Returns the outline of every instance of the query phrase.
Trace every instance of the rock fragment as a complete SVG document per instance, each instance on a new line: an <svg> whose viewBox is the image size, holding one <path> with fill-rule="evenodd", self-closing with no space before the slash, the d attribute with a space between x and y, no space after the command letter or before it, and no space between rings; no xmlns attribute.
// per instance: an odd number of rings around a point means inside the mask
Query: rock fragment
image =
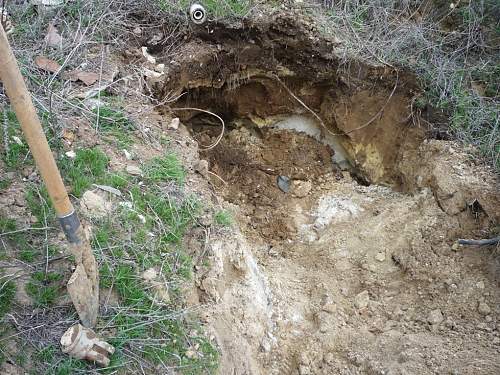
<svg viewBox="0 0 500 375"><path fill-rule="evenodd" d="M357 295L356 296L354 302L355 307L359 309L363 309L367 307L369 303L370 300L368 291L364 290L366 291L363 291Z"/></svg>
<svg viewBox="0 0 500 375"><path fill-rule="evenodd" d="M96 218L101 218L107 215L111 210L111 203L104 200L101 196L97 194L92 191L86 191L83 195L80 201L80 204L83 214L89 217Z"/></svg>
<svg viewBox="0 0 500 375"><path fill-rule="evenodd" d="M444 319L444 318L440 309L435 309L430 312L427 320L429 324L433 325L437 325L441 323Z"/></svg>
<svg viewBox="0 0 500 375"><path fill-rule="evenodd" d="M127 165L126 170L127 173L134 176L141 176L142 174L142 172L140 168L134 165Z"/></svg>
<svg viewBox="0 0 500 375"><path fill-rule="evenodd" d="M170 125L169 123L169 128L175 130L177 130L179 127L180 123L180 119L178 118L173 118L171 121Z"/></svg>
<svg viewBox="0 0 500 375"><path fill-rule="evenodd" d="M491 312L491 308L485 303L484 302L480 302L478 305L478 311L480 314L485 316L490 314Z"/></svg>

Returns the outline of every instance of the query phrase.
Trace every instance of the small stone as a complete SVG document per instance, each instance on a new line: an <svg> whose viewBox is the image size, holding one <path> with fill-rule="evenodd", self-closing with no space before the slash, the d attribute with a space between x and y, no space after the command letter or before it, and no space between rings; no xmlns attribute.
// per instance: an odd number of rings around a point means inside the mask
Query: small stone
<svg viewBox="0 0 500 375"><path fill-rule="evenodd" d="M271 350L271 342L268 338L264 338L261 343L261 350L266 353L270 352Z"/></svg>
<svg viewBox="0 0 500 375"><path fill-rule="evenodd" d="M163 74L165 70L165 64L159 64L154 68L156 72Z"/></svg>
<svg viewBox="0 0 500 375"><path fill-rule="evenodd" d="M128 150L124 149L123 148L123 152L125 156L125 157L127 160L131 160L132 159L132 155L131 154Z"/></svg>
<svg viewBox="0 0 500 375"><path fill-rule="evenodd" d="M452 250L454 251L458 251L459 247L459 245L456 241L452 246Z"/></svg>
<svg viewBox="0 0 500 375"><path fill-rule="evenodd" d="M68 158L73 159L77 156L76 155L75 151L71 150L65 153L65 154Z"/></svg>
<svg viewBox="0 0 500 375"><path fill-rule="evenodd" d="M155 279L157 276L157 271L153 268L151 268L143 272L142 277L143 279L147 281L151 281Z"/></svg>
<svg viewBox="0 0 500 375"><path fill-rule="evenodd" d="M289 177L280 175L280 176L277 177L277 184L280 190L284 192L284 193L288 193L290 190L290 186L291 182Z"/></svg>
<svg viewBox="0 0 500 375"><path fill-rule="evenodd" d="M379 252L375 257L376 260L380 262L384 262L386 258L385 253L383 252Z"/></svg>
<svg viewBox="0 0 500 375"><path fill-rule="evenodd" d="M311 374L311 370L309 366L307 366L301 365L299 368L299 374L302 375L309 375Z"/></svg>
<svg viewBox="0 0 500 375"><path fill-rule="evenodd" d="M492 319L491 315L487 315L485 318L486 321L488 322L492 322L493 319Z"/></svg>
<svg viewBox="0 0 500 375"><path fill-rule="evenodd" d="M111 207L111 203L104 200L101 196L97 194L92 191L86 191L83 195L80 201L80 205L83 212L86 216L97 218L101 218L107 215L110 211Z"/></svg>
<svg viewBox="0 0 500 375"><path fill-rule="evenodd" d="M179 127L180 123L180 119L178 118L173 118L171 121L170 125L169 123L169 128L172 129L177 130Z"/></svg>
<svg viewBox="0 0 500 375"><path fill-rule="evenodd" d="M136 166L132 165L127 165L126 170L126 172L130 174L130 175L137 176L141 176L142 174L142 172L140 168Z"/></svg>
<svg viewBox="0 0 500 375"><path fill-rule="evenodd" d="M476 283L476 287L479 289L484 289L485 287L485 285L483 281L479 281L481 282Z"/></svg>
<svg viewBox="0 0 500 375"><path fill-rule="evenodd" d="M435 309L437 310L432 310L429 315L427 320L428 322L429 323L433 325L437 325L441 323L444 319L444 318L440 309Z"/></svg>
<svg viewBox="0 0 500 375"><path fill-rule="evenodd" d="M355 297L354 304L358 309L363 309L367 307L368 305L370 300L368 291L365 290L360 293Z"/></svg>
<svg viewBox="0 0 500 375"><path fill-rule="evenodd" d="M323 360L325 363L329 363L333 361L334 360L334 356L333 353L329 352L324 355Z"/></svg>
<svg viewBox="0 0 500 375"><path fill-rule="evenodd" d="M202 176L207 177L208 175L209 165L207 160L203 160L203 159L195 163L194 166L195 171L201 174Z"/></svg>
<svg viewBox="0 0 500 375"><path fill-rule="evenodd" d="M191 350L187 350L186 353L186 357L190 359L194 358L196 355L195 351Z"/></svg>
<svg viewBox="0 0 500 375"><path fill-rule="evenodd" d="M324 311L332 314L336 312L337 308L337 306L330 297L326 297L323 302L322 309Z"/></svg>
<svg viewBox="0 0 500 375"><path fill-rule="evenodd" d="M488 315L491 313L491 309L486 303L482 302L481 301L478 305L478 312L482 315Z"/></svg>

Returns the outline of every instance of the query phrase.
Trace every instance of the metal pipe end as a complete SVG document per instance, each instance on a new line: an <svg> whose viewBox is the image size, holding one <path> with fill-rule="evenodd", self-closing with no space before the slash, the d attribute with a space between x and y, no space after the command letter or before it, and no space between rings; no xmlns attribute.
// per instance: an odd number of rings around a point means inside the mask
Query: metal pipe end
<svg viewBox="0 0 500 375"><path fill-rule="evenodd" d="M195 24L200 25L206 22L207 18L207 13L205 9L202 5L196 3L191 5L189 12L191 21Z"/></svg>

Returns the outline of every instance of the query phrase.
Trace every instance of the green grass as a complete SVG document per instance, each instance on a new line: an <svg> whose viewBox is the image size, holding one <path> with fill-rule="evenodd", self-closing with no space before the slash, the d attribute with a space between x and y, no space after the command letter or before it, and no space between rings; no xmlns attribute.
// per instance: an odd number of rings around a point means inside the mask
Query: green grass
<svg viewBox="0 0 500 375"><path fill-rule="evenodd" d="M208 19L235 18L245 17L251 9L252 1L248 0L205 0L203 1L199 1L205 8L208 14ZM189 8L193 1L189 0L156 0L161 10L170 13L178 13L180 12L185 13Z"/></svg>
<svg viewBox="0 0 500 375"><path fill-rule="evenodd" d="M72 194L77 197L81 197L85 191L91 187L92 183L98 183L100 179L104 179L106 175L109 159L102 151L97 148L93 148L89 149L81 149L76 152L75 159L65 158L59 163L62 170L62 174L68 183L72 188Z"/></svg>
<svg viewBox="0 0 500 375"><path fill-rule="evenodd" d="M116 129L122 131L127 131L134 130L135 127L132 121L126 117L122 111L117 109L105 106L101 106L98 110L96 107L93 111L96 116L99 115L99 129L105 131L110 131Z"/></svg>
<svg viewBox="0 0 500 375"><path fill-rule="evenodd" d="M100 263L100 273L101 287L114 289L120 298L121 307L104 319L111 320L116 332L110 342L117 347L117 352L112 358L112 363L117 366L121 366L124 360L123 353L125 349L133 351L139 344L143 359L156 365L164 363L180 367L179 372L183 374L198 374L213 373L217 367L218 359L218 350L201 334L192 334L195 324L183 313L177 312L182 306L182 284L192 277L192 260L182 249L181 240L186 230L193 224L200 210L200 203L193 197L183 197L180 193L173 196L165 193L156 183L172 180L177 188L184 179L184 171L176 157L168 155L164 158L157 158L147 165L144 180L145 184L141 186L134 184L134 180L128 177L121 187L125 196L129 197L133 207L121 207L115 216L96 223L92 243L94 247L102 249ZM153 267L162 271L159 280L166 280L168 284L169 301L162 305L155 303L155 291L139 276L147 269ZM190 347L196 344L200 345L197 351L201 355L191 358L186 354ZM135 263L124 262L126 255L133 257ZM151 321L153 316L164 318ZM126 311L134 311L132 315Z"/></svg>
<svg viewBox="0 0 500 375"><path fill-rule="evenodd" d="M145 177L153 182L170 181L174 181L178 183L178 184L182 184L184 181L186 173L182 165L175 154L168 154L164 156L152 159L148 165L146 166Z"/></svg>
<svg viewBox="0 0 500 375"><path fill-rule="evenodd" d="M26 235L22 232L18 232L16 233L12 233L3 237L5 239L12 242L17 247L22 248L28 246L28 240ZM18 227L14 219L7 218L1 215L0 216L0 233L4 233L11 232L18 230ZM0 251L4 249L0 246Z"/></svg>
<svg viewBox="0 0 500 375"><path fill-rule="evenodd" d="M32 263L36 258L38 254L35 250L31 249L24 249L19 252L19 259L23 261L28 263Z"/></svg>
<svg viewBox="0 0 500 375"><path fill-rule="evenodd" d="M7 131L9 138L9 150L7 151L3 150L2 158L8 170L16 171L28 158L29 152L28 146L24 140L22 134L21 129L14 112L7 109L5 113L0 111L0 123L4 123L5 117L7 120ZM17 137L22 143L18 144L13 137Z"/></svg>
<svg viewBox="0 0 500 375"><path fill-rule="evenodd" d="M0 217L0 233L2 233L14 231L17 229L17 225L15 220L1 216Z"/></svg>
<svg viewBox="0 0 500 375"><path fill-rule="evenodd" d="M34 185L31 186L29 186L25 194L25 198L27 203L27 206L33 215L36 217L37 221L33 226L38 227L42 227L53 224L56 219L55 209L54 211L49 195L45 187L41 187L39 188Z"/></svg>
<svg viewBox="0 0 500 375"><path fill-rule="evenodd" d="M98 109L94 109L93 111L96 116L96 124L97 122L97 114L99 119L99 130L103 132L106 135L112 136L116 140L118 148L129 148L133 143L133 139L130 134L130 132L136 129L135 124L127 117L124 114L121 110L105 106L103 106Z"/></svg>
<svg viewBox="0 0 500 375"><path fill-rule="evenodd" d="M220 210L214 215L214 219L216 224L221 226L228 227L232 225L233 221L233 219L231 213L225 210Z"/></svg>
<svg viewBox="0 0 500 375"><path fill-rule="evenodd" d="M3 190L7 189L11 184L11 180L10 180L6 178L0 178L0 191Z"/></svg>
<svg viewBox="0 0 500 375"><path fill-rule="evenodd" d="M119 172L117 173L110 173L108 174L102 179L100 181L102 184L111 186L117 189L123 189L128 187L131 179L131 176L127 175L124 173Z"/></svg>
<svg viewBox="0 0 500 375"><path fill-rule="evenodd" d="M0 319L2 319L4 315L8 312L10 308L16 292L16 287L13 281L6 281L3 277L0 280Z"/></svg>
<svg viewBox="0 0 500 375"><path fill-rule="evenodd" d="M36 272L31 275L31 280L26 284L25 289L28 295L33 298L35 306L40 307L46 307L52 305L60 294L63 287L60 282L63 276L55 272L50 272L46 274L43 272Z"/></svg>

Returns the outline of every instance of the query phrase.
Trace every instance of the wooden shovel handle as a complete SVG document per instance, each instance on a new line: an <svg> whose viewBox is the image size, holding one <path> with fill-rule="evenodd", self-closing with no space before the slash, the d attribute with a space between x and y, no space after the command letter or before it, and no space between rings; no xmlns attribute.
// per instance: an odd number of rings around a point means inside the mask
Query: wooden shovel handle
<svg viewBox="0 0 500 375"><path fill-rule="evenodd" d="M13 53L2 25L0 23L0 78L23 131L24 135L39 171L45 184L49 195L56 211L59 217L65 217L72 214L74 210L70 201L59 171L49 146L39 119Z"/></svg>

